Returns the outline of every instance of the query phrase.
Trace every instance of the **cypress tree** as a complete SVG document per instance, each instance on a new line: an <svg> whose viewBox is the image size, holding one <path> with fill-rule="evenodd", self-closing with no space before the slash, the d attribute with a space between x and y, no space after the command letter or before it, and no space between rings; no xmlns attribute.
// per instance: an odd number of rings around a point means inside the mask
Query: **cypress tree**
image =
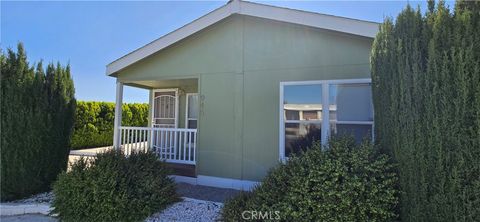
<svg viewBox="0 0 480 222"><path fill-rule="evenodd" d="M480 2L458 1L452 14L443 1L436 4L429 0L427 14L421 15L419 8L415 11L409 6L398 15L394 23L389 19L385 20L374 42L371 63L375 117L376 142L383 151L391 155L397 163L401 193L400 204L400 215L402 220L409 221L480 221L480 76L480 15Z"/></svg>
<svg viewBox="0 0 480 222"><path fill-rule="evenodd" d="M6 54L0 52L1 88L0 102L1 120L1 200L8 200L20 198L48 190L52 181L56 179L57 174L66 168L68 154L70 147L70 137L72 132L75 104L73 81L71 79L69 66L63 67L59 63L56 67L50 64L45 72L41 61L35 65L29 65L23 45L19 44L16 52L8 49Z"/></svg>

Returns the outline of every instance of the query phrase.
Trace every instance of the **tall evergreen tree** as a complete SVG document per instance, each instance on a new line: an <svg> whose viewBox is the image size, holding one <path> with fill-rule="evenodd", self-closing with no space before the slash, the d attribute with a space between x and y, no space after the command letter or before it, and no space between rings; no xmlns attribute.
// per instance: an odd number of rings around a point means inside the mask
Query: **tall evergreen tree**
<svg viewBox="0 0 480 222"><path fill-rule="evenodd" d="M383 23L373 45L371 62L374 100L376 141L383 151L390 154L398 164L399 184L401 191L401 219L405 221L480 221L480 87L480 2L468 1L457 1L452 14L443 1L436 4L429 0L427 14L421 15L419 8L415 11L409 6L399 14L394 22L389 18Z"/></svg>
<svg viewBox="0 0 480 222"><path fill-rule="evenodd" d="M9 200L24 197L29 195L48 190L52 181L56 179L57 174L66 168L74 117L75 106L74 89L69 66L64 67L59 64L55 66L49 64L45 73L42 62L32 66L28 62L26 54L22 44L18 44L17 53L9 49L6 54L0 53L1 88L0 92L1 132L0 140L1 154L1 200Z"/></svg>

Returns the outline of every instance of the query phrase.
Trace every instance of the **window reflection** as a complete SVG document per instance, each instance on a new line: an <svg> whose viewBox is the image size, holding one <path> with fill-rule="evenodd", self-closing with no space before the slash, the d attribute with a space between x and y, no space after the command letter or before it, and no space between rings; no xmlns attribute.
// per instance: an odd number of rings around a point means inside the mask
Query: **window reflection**
<svg viewBox="0 0 480 222"><path fill-rule="evenodd" d="M311 85L289 85L284 87L284 104L322 104L322 85L320 84L313 84Z"/></svg>
<svg viewBox="0 0 480 222"><path fill-rule="evenodd" d="M321 140L321 123L314 124L304 123L285 123L285 156L289 156L292 154L297 154L305 150L310 146L313 141Z"/></svg>
<svg viewBox="0 0 480 222"><path fill-rule="evenodd" d="M332 135L339 136L353 136L354 139L359 143L365 139L371 139L372 131L372 125L370 124L339 124L333 125L332 123L331 127L331 131Z"/></svg>
<svg viewBox="0 0 480 222"><path fill-rule="evenodd" d="M285 137L284 138L284 151L286 158L308 148L313 141L322 141L326 136L345 135L351 135L359 142L366 138L371 140L373 128L373 112L370 83L324 83L311 84L287 85L283 86L283 120ZM329 126L323 130L328 131L322 139L322 119L324 121L323 109L328 103L328 112ZM322 86L328 87L328 101L322 101Z"/></svg>
<svg viewBox="0 0 480 222"><path fill-rule="evenodd" d="M300 85L284 86L284 105L285 141L285 155L289 156L294 153L298 153L302 150L305 150L314 140L321 140L322 101L322 84L313 84L311 85Z"/></svg>

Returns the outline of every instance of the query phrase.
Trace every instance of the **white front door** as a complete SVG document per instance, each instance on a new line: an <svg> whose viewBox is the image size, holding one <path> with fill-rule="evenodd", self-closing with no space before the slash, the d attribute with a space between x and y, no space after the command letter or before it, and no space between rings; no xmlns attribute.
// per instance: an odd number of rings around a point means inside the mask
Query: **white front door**
<svg viewBox="0 0 480 222"><path fill-rule="evenodd" d="M152 127L161 128L178 128L178 93L176 89L163 89L161 90L154 90L153 94Z"/></svg>

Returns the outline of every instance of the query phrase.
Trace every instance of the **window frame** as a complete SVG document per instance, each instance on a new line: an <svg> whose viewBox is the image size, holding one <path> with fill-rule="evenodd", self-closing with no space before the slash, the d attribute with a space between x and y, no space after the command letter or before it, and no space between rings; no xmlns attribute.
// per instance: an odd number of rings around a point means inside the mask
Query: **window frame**
<svg viewBox="0 0 480 222"><path fill-rule="evenodd" d="M186 100L185 113L185 127L187 130L189 126L188 124L189 120L195 120L197 122L197 126L196 129L198 129L198 118L189 118L189 100L189 96L194 96L196 95L198 99L198 93L186 93L185 96ZM198 114L197 115L198 117Z"/></svg>
<svg viewBox="0 0 480 222"><path fill-rule="evenodd" d="M371 78L365 78L363 79L346 79L324 80L295 81L281 81L279 85L279 153L279 157L280 161L284 162L289 158L285 156L285 124L286 122L284 116L284 86L305 85L322 85L322 107L329 107L330 103L329 98L330 85L341 84L371 84ZM321 120L315 122L321 122L321 139L322 145L327 145L330 132L330 116L329 109L322 109L322 120ZM374 116L372 113L373 121L338 121L335 123L342 124L349 124L372 125L372 142L374 138ZM373 113L373 104L372 104L372 111ZM292 120L288 120L288 122L292 122Z"/></svg>

